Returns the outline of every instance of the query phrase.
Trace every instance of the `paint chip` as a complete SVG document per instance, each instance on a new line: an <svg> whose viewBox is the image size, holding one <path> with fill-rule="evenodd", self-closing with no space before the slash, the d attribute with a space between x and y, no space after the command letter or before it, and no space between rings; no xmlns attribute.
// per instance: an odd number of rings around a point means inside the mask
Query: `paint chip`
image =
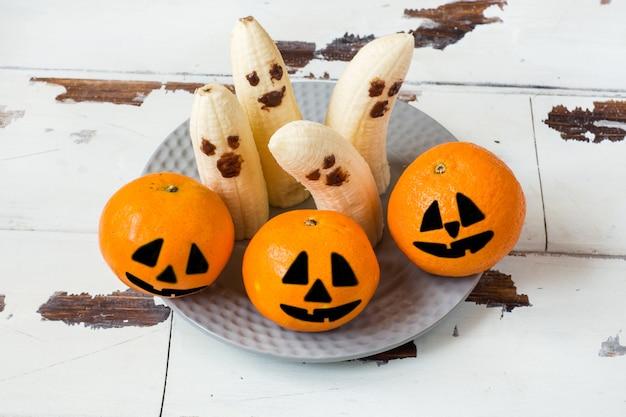
<svg viewBox="0 0 626 417"><path fill-rule="evenodd" d="M69 325L81 324L92 329L131 327L144 327L153 326L166 320L169 316L171 310L167 306L155 304L154 297L140 293L128 288L125 292L116 291L108 295L92 296L86 293L76 294L69 294L65 292L56 292L49 298L47 302L40 306L38 312L44 320L59 321Z"/></svg>
<svg viewBox="0 0 626 417"><path fill-rule="evenodd" d="M443 5L433 9L405 9L403 13L404 17L413 18L420 18L424 21L419 27L406 31L414 36L416 48L423 47L433 47L437 49L442 49L457 42L480 25L502 22L499 17L485 17L485 10L492 6L497 6L502 10L507 0L478 0L476 1L459 1ZM343 35L333 40L320 50L315 50L315 43L299 41L276 41L276 44L288 67L295 68L303 68L313 60L318 59L330 61L350 61L364 45L375 39L374 34L362 35L345 32ZM315 78L314 74L309 74L306 78Z"/></svg>
<svg viewBox="0 0 626 417"><path fill-rule="evenodd" d="M479 0L477 1L459 1L442 5L434 9L405 9L404 16L412 18L421 18L426 20L422 25L411 31L415 39L415 47L431 47L442 50L460 40L469 32L473 31L477 26L481 25L502 22L499 17L488 17L484 15L486 9L492 6L497 6L502 10L507 0Z"/></svg>
<svg viewBox="0 0 626 417"><path fill-rule="evenodd" d="M609 337L606 342L602 342L600 351L599 352L599 356L603 357L626 356L626 346L620 345L619 334L614 337Z"/></svg>
<svg viewBox="0 0 626 417"><path fill-rule="evenodd" d="M0 312L3 312L5 308L6 304L5 303L5 296L4 294L0 294Z"/></svg>
<svg viewBox="0 0 626 417"><path fill-rule="evenodd" d="M496 270L488 270L484 272L475 288L466 299L467 302L473 302L477 304L485 304L488 308L493 307L501 307L503 311L511 312L516 307L526 307L531 306L527 295L523 294L517 294L517 290L511 278L511 276L500 272Z"/></svg>
<svg viewBox="0 0 626 417"><path fill-rule="evenodd" d="M331 61L350 61L364 45L375 39L374 35L361 36L353 34L346 33L343 36L332 41L323 49L319 53L322 58Z"/></svg>
<svg viewBox="0 0 626 417"><path fill-rule="evenodd" d="M180 91L184 91L193 94L195 90L204 86L204 84L200 83L196 83L174 82L166 82L164 86L165 91L169 91L173 92ZM224 85L229 89L234 92L234 88L230 85Z"/></svg>
<svg viewBox="0 0 626 417"><path fill-rule="evenodd" d="M66 92L57 96L56 100L62 102L103 102L124 105L141 106L151 92L162 88L166 91L177 91L182 90L192 93L204 84L198 83L166 82L130 81L63 78L45 78L33 77L30 82L42 82L61 86L65 88Z"/></svg>
<svg viewBox="0 0 626 417"><path fill-rule="evenodd" d="M96 130L82 130L78 132L76 132L71 134L72 137L76 137L77 138L74 142L78 144L82 144L87 143L94 137L97 132Z"/></svg>
<svg viewBox="0 0 626 417"><path fill-rule="evenodd" d="M315 43L299 41L276 41L276 45L280 51L286 65L286 66L296 68L303 68L313 59L315 59Z"/></svg>
<svg viewBox="0 0 626 417"><path fill-rule="evenodd" d="M543 122L551 128L560 132L561 139L568 140L574 140L584 142L588 142L599 143L605 140L615 142L624 140L626 136L626 101L612 101L594 102L593 110L585 109L578 107L571 110L562 105L554 106L548 114L548 118Z"/></svg>
<svg viewBox="0 0 626 417"><path fill-rule="evenodd" d="M0 106L0 128L4 128L10 124L13 120L24 117L25 112L24 110L10 111L5 110L7 106Z"/></svg>

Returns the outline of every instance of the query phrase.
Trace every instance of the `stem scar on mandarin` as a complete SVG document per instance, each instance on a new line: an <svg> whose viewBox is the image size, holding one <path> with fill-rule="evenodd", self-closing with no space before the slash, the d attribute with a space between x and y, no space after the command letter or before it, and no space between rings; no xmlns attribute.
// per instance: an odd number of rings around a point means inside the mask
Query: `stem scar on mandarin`
<svg viewBox="0 0 626 417"><path fill-rule="evenodd" d="M311 217L304 221L305 225L310 226L315 226L319 223L313 218Z"/></svg>

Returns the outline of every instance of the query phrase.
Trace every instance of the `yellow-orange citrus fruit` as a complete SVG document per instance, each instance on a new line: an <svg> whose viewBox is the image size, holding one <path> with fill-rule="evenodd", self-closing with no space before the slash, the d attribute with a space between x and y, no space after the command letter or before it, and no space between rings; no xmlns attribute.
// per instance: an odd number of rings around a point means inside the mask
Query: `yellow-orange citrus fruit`
<svg viewBox="0 0 626 417"><path fill-rule="evenodd" d="M242 271L245 288L252 303L263 316L288 329L307 332L318 332L336 328L354 319L370 301L378 285L380 274L378 261L367 236L361 226L349 217L339 212L309 209L303 209L284 212L272 218L253 236L244 254Z"/></svg>
<svg viewBox="0 0 626 417"><path fill-rule="evenodd" d="M176 173L162 172L143 176L123 186L110 197L102 212L99 225L99 244L102 255L117 277L129 287L148 294L164 297L180 297L200 291L214 282L227 263L234 246L234 226L229 211L218 195L194 179Z"/></svg>
<svg viewBox="0 0 626 417"><path fill-rule="evenodd" d="M409 259L426 272L446 276L465 276L482 272L492 267L512 250L519 238L525 217L526 205L523 190L510 168L493 153L477 145L467 142L450 142L433 147L415 159L405 170L390 194L387 217L389 231L400 249Z"/></svg>

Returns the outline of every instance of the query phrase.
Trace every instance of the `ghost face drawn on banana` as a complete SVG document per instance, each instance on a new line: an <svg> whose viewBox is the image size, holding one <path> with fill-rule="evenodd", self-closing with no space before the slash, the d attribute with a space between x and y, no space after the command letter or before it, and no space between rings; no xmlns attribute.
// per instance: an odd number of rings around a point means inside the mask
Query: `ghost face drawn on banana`
<svg viewBox="0 0 626 417"><path fill-rule="evenodd" d="M264 174L267 185L269 203L273 206L284 208L290 207L304 201L309 195L307 190L277 164L267 147L270 138L274 132L287 123L296 120L301 120L302 116L296 100L283 58L274 41L263 27L252 17L238 19L231 33L231 60L234 84L237 97L247 115L261 159Z"/></svg>

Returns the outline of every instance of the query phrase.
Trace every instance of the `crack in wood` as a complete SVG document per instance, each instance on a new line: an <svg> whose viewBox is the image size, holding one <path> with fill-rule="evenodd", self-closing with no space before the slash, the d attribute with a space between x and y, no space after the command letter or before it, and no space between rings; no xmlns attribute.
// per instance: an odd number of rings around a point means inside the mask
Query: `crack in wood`
<svg viewBox="0 0 626 417"><path fill-rule="evenodd" d="M156 305L154 297L140 293L128 288L125 292L117 291L107 295L100 295L92 296L86 293L76 294L69 294L65 292L56 292L47 301L39 307L38 312L44 320L59 321L69 325L82 324L93 329L131 327L129 326L144 327L153 326L165 321L170 315L171 309L164 305Z"/></svg>
<svg viewBox="0 0 626 417"><path fill-rule="evenodd" d="M527 295L523 294L517 294L517 290L510 275L505 274L495 270L488 270L484 272L476 286L465 301L480 304L484 304L488 307L501 307L503 311L511 312L515 307L526 307L531 306Z"/></svg>
<svg viewBox="0 0 626 417"><path fill-rule="evenodd" d="M548 114L548 118L543 122L551 128L559 132L562 139L598 143L607 140L614 142L621 141L626 137L626 101L611 101L595 102L592 110L577 107L571 110L562 105L554 106Z"/></svg>

